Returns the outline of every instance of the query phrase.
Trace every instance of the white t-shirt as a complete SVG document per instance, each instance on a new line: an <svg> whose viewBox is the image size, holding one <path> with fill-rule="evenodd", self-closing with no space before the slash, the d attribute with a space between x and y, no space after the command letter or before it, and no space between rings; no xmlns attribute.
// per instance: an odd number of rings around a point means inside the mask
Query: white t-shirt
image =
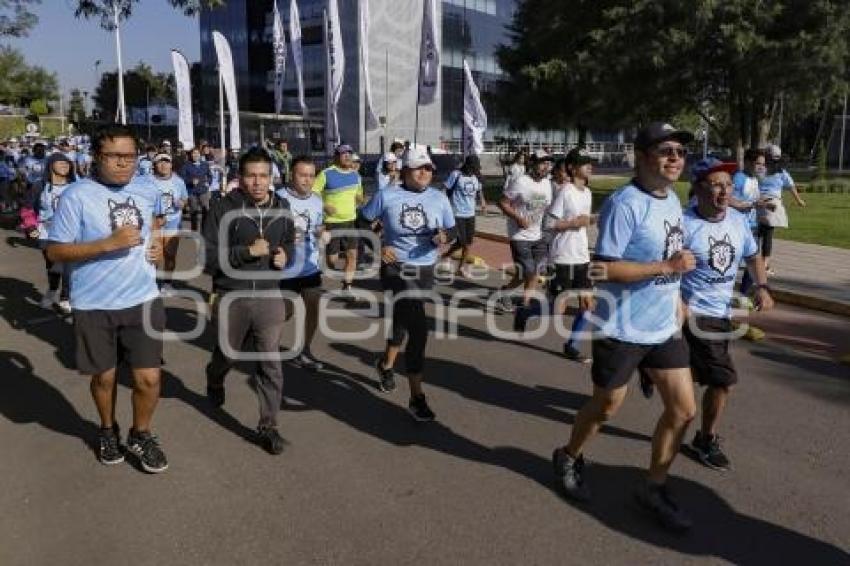
<svg viewBox="0 0 850 566"><path fill-rule="evenodd" d="M503 194L510 201L511 205L518 215L528 220L529 224L528 228L521 229L513 219L509 217L507 221L509 239L520 241L536 241L542 239L542 226L546 211L552 201L552 185L550 180L545 178L537 182L527 175L522 175L507 186Z"/></svg>
<svg viewBox="0 0 850 566"><path fill-rule="evenodd" d="M557 232L550 246L550 259L554 264L576 265L590 262L588 234L586 226L576 229ZM580 189L571 183L567 183L557 194L547 214L557 220L571 220L582 215L590 215L592 204L592 194L589 188Z"/></svg>

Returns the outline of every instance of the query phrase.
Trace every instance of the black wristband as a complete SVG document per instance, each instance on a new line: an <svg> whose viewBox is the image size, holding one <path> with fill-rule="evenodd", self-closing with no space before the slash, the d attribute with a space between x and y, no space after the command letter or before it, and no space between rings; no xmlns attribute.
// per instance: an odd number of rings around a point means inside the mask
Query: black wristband
<svg viewBox="0 0 850 566"><path fill-rule="evenodd" d="M755 287L756 290L763 289L769 292L771 290L768 284L756 284Z"/></svg>

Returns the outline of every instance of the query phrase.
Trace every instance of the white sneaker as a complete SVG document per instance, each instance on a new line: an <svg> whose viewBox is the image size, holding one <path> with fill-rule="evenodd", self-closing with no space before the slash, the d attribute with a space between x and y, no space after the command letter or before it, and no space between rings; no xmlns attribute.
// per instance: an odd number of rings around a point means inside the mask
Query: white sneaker
<svg viewBox="0 0 850 566"><path fill-rule="evenodd" d="M62 314L67 315L72 313L72 309L69 300L60 300L58 303L58 309Z"/></svg>
<svg viewBox="0 0 850 566"><path fill-rule="evenodd" d="M46 309L52 309L56 301L58 295L57 291L48 290L44 294L40 302L40 307Z"/></svg>
<svg viewBox="0 0 850 566"><path fill-rule="evenodd" d="M165 283L161 286L160 290L163 295L168 295L173 294L175 290L173 286L169 283Z"/></svg>

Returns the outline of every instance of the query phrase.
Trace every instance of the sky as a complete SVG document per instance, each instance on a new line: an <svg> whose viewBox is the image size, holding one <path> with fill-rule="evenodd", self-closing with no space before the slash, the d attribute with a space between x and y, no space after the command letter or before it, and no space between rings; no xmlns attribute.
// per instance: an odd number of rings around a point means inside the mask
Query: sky
<svg viewBox="0 0 850 566"><path fill-rule="evenodd" d="M32 10L40 19L27 38L3 38L0 42L21 50L27 62L57 73L62 91L66 97L72 88L76 88L93 93L99 73L117 68L114 34L101 29L99 19L79 20L74 17L73 0L42 0L41 4L35 4ZM197 18L188 18L163 0L142 0L135 5L131 19L122 22L121 34L124 69L135 66L140 60L150 64L156 71L170 72L172 68L170 54L172 48L180 49L191 63L200 59L200 38ZM98 59L102 61L96 76L95 63Z"/></svg>

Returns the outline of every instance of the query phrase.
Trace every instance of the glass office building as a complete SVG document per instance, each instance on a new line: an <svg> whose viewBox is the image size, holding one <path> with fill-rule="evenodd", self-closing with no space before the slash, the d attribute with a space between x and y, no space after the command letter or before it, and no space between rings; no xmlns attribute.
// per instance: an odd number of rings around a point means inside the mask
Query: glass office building
<svg viewBox="0 0 850 566"><path fill-rule="evenodd" d="M365 131L365 78L360 61L360 41L358 23L358 0L338 0L346 63L344 85L338 113L342 140L357 146L360 151L374 153L394 138L411 139L433 146L456 147L461 135L463 83L462 60L467 58L488 110L489 126L485 141L510 135L553 142L564 141L564 132L509 132L505 118L496 115L486 98L505 77L495 58L498 46L509 41L507 29L519 0L442 0L437 2L438 33L441 46L441 84L436 101L428 106L416 106L419 41L421 34L422 0L370 0L369 68L373 106L383 125L379 130ZM219 30L230 42L233 53L241 110L248 115L266 116L266 137L301 135L306 129L300 119L292 57L287 60L284 99L285 120L276 123L269 115L274 111L272 37L272 0L229 0L224 7L203 12L200 20L204 99L207 104L203 111L214 127L217 122L218 84L215 53L211 37L212 30ZM314 146L320 145L325 113L326 56L323 41L323 13L327 7L327 0L298 0L301 19L305 91ZM243 120L243 139L249 144L259 136L256 120ZM288 38L289 0L277 0Z"/></svg>

